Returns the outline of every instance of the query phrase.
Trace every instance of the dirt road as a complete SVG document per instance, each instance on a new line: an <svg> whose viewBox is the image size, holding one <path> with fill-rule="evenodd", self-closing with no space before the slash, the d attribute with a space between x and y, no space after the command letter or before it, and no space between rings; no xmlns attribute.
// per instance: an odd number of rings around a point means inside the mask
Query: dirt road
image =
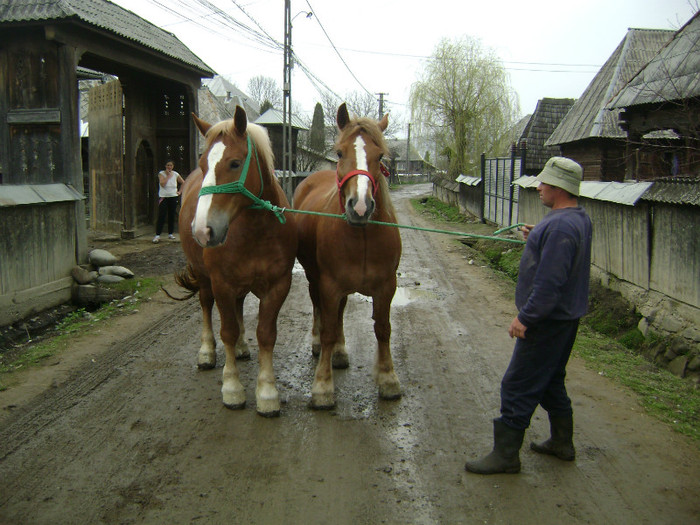
<svg viewBox="0 0 700 525"><path fill-rule="evenodd" d="M403 230L404 255L400 266L399 289L392 313L394 362L405 394L399 401L379 401L371 376L375 345L368 301L353 295L346 311L346 333L351 368L335 372L337 409L317 412L308 407L315 363L310 350L311 308L302 271L295 272L293 287L280 316L275 365L283 405L280 418L265 419L255 413L256 344L254 340L256 299L246 301L246 327L253 359L240 363L241 379L247 391L248 407L236 412L222 407L220 393L222 353L216 370L200 371L195 367L201 317L195 300L177 304L160 295L133 314L107 322L97 335L77 338L70 353L51 359L48 366L20 377L18 384L0 395L0 524L195 523L475 524L700 524L700 454L694 444L642 413L634 397L574 360L569 367L569 387L575 410L577 459L571 464L530 452L527 443L547 435L546 415L538 410L526 435L520 475L476 476L463 471L464 460L491 450L491 419L499 413L499 383L513 348L506 329L515 312L508 285L478 264L469 264L464 247L448 236ZM428 225L409 208L408 197L430 189L425 184L394 193L401 223Z"/></svg>

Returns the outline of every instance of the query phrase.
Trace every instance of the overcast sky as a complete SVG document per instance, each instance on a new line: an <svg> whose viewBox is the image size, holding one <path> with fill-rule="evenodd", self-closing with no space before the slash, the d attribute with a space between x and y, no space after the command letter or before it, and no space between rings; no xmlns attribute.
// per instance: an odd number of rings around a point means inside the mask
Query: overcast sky
<svg viewBox="0 0 700 525"><path fill-rule="evenodd" d="M440 40L466 35L479 39L484 47L493 49L509 72L512 86L519 96L522 116L533 112L538 100L544 97L578 98L630 28L679 29L697 10L698 0L583 0L569 3L558 0L481 0L477 2L470 0L290 0L293 22L292 41L294 52L316 79L311 80L298 65L292 75L292 100L308 115L312 114L314 105L319 99L316 86L325 86L341 97L350 92L385 93L386 109L402 122L410 122L408 102L411 85ZM272 77L282 86L284 53L268 41L284 42L284 0L114 0L113 1L174 34L209 66L245 91L250 78L257 75ZM306 18L307 11L313 11L315 16ZM236 28L237 22L250 29ZM219 7L217 14L210 5Z"/></svg>

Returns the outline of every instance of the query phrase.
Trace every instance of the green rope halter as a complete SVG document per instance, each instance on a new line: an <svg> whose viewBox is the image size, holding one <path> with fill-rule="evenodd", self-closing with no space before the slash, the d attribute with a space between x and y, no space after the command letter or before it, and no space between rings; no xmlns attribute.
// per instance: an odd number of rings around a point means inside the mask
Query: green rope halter
<svg viewBox="0 0 700 525"><path fill-rule="evenodd" d="M241 174L238 180L230 183L203 187L200 189L199 196L211 194L223 194L227 193L234 194L240 193L250 199L254 202L247 208L266 210L273 212L278 219L280 223L284 224L287 221L283 214L285 209L277 207L270 202L262 199L264 184L257 149L254 142L251 141L250 135L247 135L247 142L248 152L245 159ZM260 178L260 192L257 197L245 187L245 183L249 168L253 149L254 150Z"/></svg>

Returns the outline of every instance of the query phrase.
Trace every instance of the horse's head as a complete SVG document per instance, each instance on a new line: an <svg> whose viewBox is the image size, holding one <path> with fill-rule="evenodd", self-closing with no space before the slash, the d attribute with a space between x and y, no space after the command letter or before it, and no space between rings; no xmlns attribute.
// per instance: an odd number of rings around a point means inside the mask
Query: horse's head
<svg viewBox="0 0 700 525"><path fill-rule="evenodd" d="M383 135L388 123L388 115L384 116L380 122L369 118L350 119L345 102L339 108L337 114L337 123L341 133L336 144L336 150L339 158L337 167L338 189L341 204L349 224L363 227L375 211L376 203L375 197L379 189L386 185L381 168L381 159L388 151Z"/></svg>
<svg viewBox="0 0 700 525"><path fill-rule="evenodd" d="M224 243L228 233L229 225L241 212L252 204L250 194L259 197L263 189L263 173L272 163L272 153L265 130L254 124L248 124L246 112L238 105L233 119L220 122L212 125L202 120L193 114L195 124L206 140L204 151L198 162L203 175L202 186L191 227L193 236L197 243L203 247L213 247Z"/></svg>

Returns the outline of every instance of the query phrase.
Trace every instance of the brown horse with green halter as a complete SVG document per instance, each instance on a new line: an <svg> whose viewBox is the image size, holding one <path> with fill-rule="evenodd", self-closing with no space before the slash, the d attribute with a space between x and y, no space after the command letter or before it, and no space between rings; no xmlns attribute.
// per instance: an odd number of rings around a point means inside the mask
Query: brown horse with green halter
<svg viewBox="0 0 700 525"><path fill-rule="evenodd" d="M343 328L343 314L348 295L355 292L372 297L374 330L378 344L374 372L380 396L386 400L401 397L401 388L393 366L390 348L390 307L396 288L396 274L401 254L401 241L398 229L367 222L371 220L396 223L395 213L390 199L387 181L382 171L381 158L388 152L383 133L388 124L388 115L378 122L367 118L350 120L345 103L337 112L337 124L341 132L335 148L339 157L337 171L323 171L312 174L299 185L294 195L294 205L297 210L345 215L346 220L302 213L296 217L299 239L298 259L306 271L314 313L314 322L312 333L314 353L321 352L312 388L311 406L315 408L329 408L335 405L332 365L337 368L349 366Z"/></svg>
<svg viewBox="0 0 700 525"><path fill-rule="evenodd" d="M256 408L258 413L265 416L279 415L280 405L272 362L272 356L277 334L277 320L280 309L289 292L297 246L297 236L294 219L281 211L271 213L259 211L262 202L281 208L288 208L288 202L281 187L274 176L272 151L267 133L262 127L248 123L245 111L237 106L233 119L212 125L193 115L195 123L206 140L204 151L199 161L199 167L188 176L184 185L179 227L182 246L188 261L187 269L176 278L179 284L198 294L203 314L203 324L198 362L199 368L214 368L216 360L215 345L211 316L214 302L220 311L221 334L226 358L223 374L222 396L224 405L230 408L242 408L246 402L245 391L239 379L235 358L249 356L243 335L243 303L247 293L252 293L260 299L256 334L259 347L259 370L256 389Z"/></svg>

